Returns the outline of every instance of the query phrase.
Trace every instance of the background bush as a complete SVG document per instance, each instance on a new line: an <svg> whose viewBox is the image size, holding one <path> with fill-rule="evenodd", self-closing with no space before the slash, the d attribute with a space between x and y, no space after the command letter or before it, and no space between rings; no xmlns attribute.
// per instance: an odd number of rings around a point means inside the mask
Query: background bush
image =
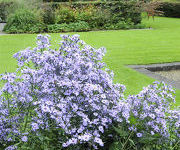
<svg viewBox="0 0 180 150"><path fill-rule="evenodd" d="M46 32L48 31L53 32L64 31L62 32L75 31L87 31L92 30L115 29L126 29L143 27L139 25L141 22L141 12L138 5L137 5L136 1L123 1L101 2L97 1L93 2L76 2L68 3L70 2L64 3L59 2L45 3L41 3L41 0L37 1L17 0L13 1L13 5L9 9L8 24L5 28L5 31L9 33L29 33ZM27 11L32 14L32 17L29 15L32 20L34 24L31 28L30 23L27 18L24 17L29 14L25 11L23 17L22 14L17 12L23 9ZM21 25L16 21L22 17L25 19L21 19ZM20 16L18 19L18 14Z"/></svg>
<svg viewBox="0 0 180 150"><path fill-rule="evenodd" d="M71 7L67 6L59 6L56 10L56 23L60 24L63 23L67 23L67 24L71 22L74 22L75 20L75 16L74 11Z"/></svg>
<svg viewBox="0 0 180 150"><path fill-rule="evenodd" d="M49 5L45 4L44 3L41 7L40 15L42 16L42 21L46 24L54 24L55 22L55 12L53 8Z"/></svg>
<svg viewBox="0 0 180 150"><path fill-rule="evenodd" d="M161 5L162 6L158 9L161 11L163 11L164 16L167 17L173 17L180 18L180 2L162 2Z"/></svg>
<svg viewBox="0 0 180 150"><path fill-rule="evenodd" d="M111 11L112 23L118 23L120 21L130 22L134 24L142 23L141 22L141 12L139 8L141 6L138 6L136 1L119 1L121 0L114 2L110 3L106 3L106 8L107 6L110 10Z"/></svg>
<svg viewBox="0 0 180 150"><path fill-rule="evenodd" d="M110 9L100 7L93 5L86 5L82 7L81 8L81 9L76 8L76 20L79 21L84 21L88 23L90 27L95 29L99 29L103 28L104 24L110 23L111 21L111 14L109 10Z"/></svg>
<svg viewBox="0 0 180 150"><path fill-rule="evenodd" d="M7 20L6 21L8 14L8 7L9 9L12 4L12 2L0 2L0 24L2 22L6 22Z"/></svg>
<svg viewBox="0 0 180 150"><path fill-rule="evenodd" d="M10 15L8 18L7 23L4 28L4 32L5 31L9 33L38 33L43 31L44 29L44 25L40 22L39 18L35 15L36 14L28 10L22 9L18 9L20 10L15 11L15 13Z"/></svg>
<svg viewBox="0 0 180 150"><path fill-rule="evenodd" d="M69 0L43 0L43 2L69 2ZM72 2L79 1L91 1L89 0L71 0Z"/></svg>
<svg viewBox="0 0 180 150"><path fill-rule="evenodd" d="M90 29L90 27L88 23L83 21L78 21L80 22L71 23L70 22L69 27L71 31L76 31L74 32L78 31L82 32L83 31L89 31Z"/></svg>
<svg viewBox="0 0 180 150"><path fill-rule="evenodd" d="M48 32L53 33L63 32L67 32L76 31L74 32L78 31L80 32L83 31L89 31L90 29L90 27L87 22L81 21L77 22L68 24L64 23L62 24L58 24L48 25Z"/></svg>
<svg viewBox="0 0 180 150"><path fill-rule="evenodd" d="M53 33L64 32L68 32L70 30L68 26L68 24L64 23L62 24L58 24L48 25L47 28L48 32Z"/></svg>
<svg viewBox="0 0 180 150"><path fill-rule="evenodd" d="M136 29L137 28L141 26L137 25L141 23L141 12L139 8L139 7L135 1L114 1L112 2L91 2L85 3L79 2L75 2L71 4L67 3L64 3L63 6L65 10L61 10L62 4L63 3L49 3L50 6L54 8L59 16L57 14L57 19L56 23L65 23L69 24L71 22L76 22L83 21L88 23L91 28L91 30L102 29L125 29L134 28L136 25ZM142 25L141 28L143 27Z"/></svg>

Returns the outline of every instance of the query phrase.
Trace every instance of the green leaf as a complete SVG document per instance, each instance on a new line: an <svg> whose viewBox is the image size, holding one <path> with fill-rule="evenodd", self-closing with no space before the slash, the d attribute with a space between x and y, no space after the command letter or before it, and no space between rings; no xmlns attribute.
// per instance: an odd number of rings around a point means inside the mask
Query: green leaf
<svg viewBox="0 0 180 150"><path fill-rule="evenodd" d="M129 120L131 122L129 123L135 125L137 122L137 120L135 119L136 118L131 116Z"/></svg>
<svg viewBox="0 0 180 150"><path fill-rule="evenodd" d="M151 137L143 137L139 139L139 142L144 143L151 143L157 138Z"/></svg>
<svg viewBox="0 0 180 150"><path fill-rule="evenodd" d="M120 136L125 137L129 135L129 132L123 130L122 128L118 128L114 127L114 129L118 134Z"/></svg>
<svg viewBox="0 0 180 150"><path fill-rule="evenodd" d="M110 145L109 150L120 150L122 148L122 144L119 142L114 142Z"/></svg>
<svg viewBox="0 0 180 150"><path fill-rule="evenodd" d="M132 143L135 147L135 144L133 140L129 139L130 143Z"/></svg>
<svg viewBox="0 0 180 150"><path fill-rule="evenodd" d="M49 137L45 137L44 139L50 141L51 139Z"/></svg>

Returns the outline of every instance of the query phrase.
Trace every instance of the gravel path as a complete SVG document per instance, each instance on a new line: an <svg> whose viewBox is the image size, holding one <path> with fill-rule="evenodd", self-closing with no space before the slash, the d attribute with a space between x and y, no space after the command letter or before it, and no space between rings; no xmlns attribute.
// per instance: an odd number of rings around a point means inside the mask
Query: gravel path
<svg viewBox="0 0 180 150"><path fill-rule="evenodd" d="M174 62L172 63L157 64L143 65L129 65L127 66L133 69L134 69L139 72L149 76L150 77L160 81L164 81L167 84L171 85L176 88L179 89L180 89L180 62ZM162 71L163 70L165 71ZM167 71L168 70L170 71Z"/></svg>
<svg viewBox="0 0 180 150"><path fill-rule="evenodd" d="M0 32L0 35L8 35L6 33Z"/></svg>
<svg viewBox="0 0 180 150"><path fill-rule="evenodd" d="M162 76L175 81L180 81L180 70L172 70L168 71L157 71L154 73L160 74Z"/></svg>

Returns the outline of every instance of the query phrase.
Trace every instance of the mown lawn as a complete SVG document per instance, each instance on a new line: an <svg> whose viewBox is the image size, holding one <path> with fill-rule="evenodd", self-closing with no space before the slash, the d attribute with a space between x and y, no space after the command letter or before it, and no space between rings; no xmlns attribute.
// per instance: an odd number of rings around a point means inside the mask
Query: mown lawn
<svg viewBox="0 0 180 150"><path fill-rule="evenodd" d="M148 27L152 27L154 29L138 30L129 30L107 31L85 32L78 33L85 42L97 48L103 46L107 48L107 53L104 59L107 64L109 68L113 70L115 74L115 81L126 85L127 89L125 94L135 94L139 92L145 86L152 83L155 80L126 67L125 65L130 64L150 64L154 63L175 62L180 62L180 19L159 17L155 17L155 21L151 20L144 19L143 21ZM14 53L27 47L34 45L36 35L28 34L24 34L20 35L4 35L0 36L0 73L15 71L16 63L12 56ZM57 44L59 41L59 34L51 34L52 38L52 42ZM176 90L176 97L177 105L180 105L180 90ZM73 32L69 34L74 34Z"/></svg>

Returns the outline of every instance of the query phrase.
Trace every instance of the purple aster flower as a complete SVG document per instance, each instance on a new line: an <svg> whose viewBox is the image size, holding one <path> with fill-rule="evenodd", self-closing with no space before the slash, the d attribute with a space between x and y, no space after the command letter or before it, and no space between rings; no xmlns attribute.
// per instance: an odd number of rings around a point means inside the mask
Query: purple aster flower
<svg viewBox="0 0 180 150"><path fill-rule="evenodd" d="M31 125L32 127L33 132L34 131L39 129L39 125L36 123L32 123Z"/></svg>
<svg viewBox="0 0 180 150"><path fill-rule="evenodd" d="M4 149L6 150L16 150L17 148L18 147L13 145L12 146L8 146L8 147Z"/></svg>
<svg viewBox="0 0 180 150"><path fill-rule="evenodd" d="M137 135L136 133L137 137L142 137L142 133L137 133Z"/></svg>
<svg viewBox="0 0 180 150"><path fill-rule="evenodd" d="M103 133L104 133L104 129L103 126L99 126L98 128L100 132L101 131Z"/></svg>
<svg viewBox="0 0 180 150"><path fill-rule="evenodd" d="M63 147L67 147L70 146L66 143L68 142L62 144Z"/></svg>
<svg viewBox="0 0 180 150"><path fill-rule="evenodd" d="M100 138L96 137L95 136L94 142L98 143L100 146L104 146L104 144L102 140Z"/></svg>
<svg viewBox="0 0 180 150"><path fill-rule="evenodd" d="M27 136L24 136L20 139L24 142L27 142L28 140Z"/></svg>
<svg viewBox="0 0 180 150"><path fill-rule="evenodd" d="M152 130L151 133L151 135L154 135L155 134Z"/></svg>
<svg viewBox="0 0 180 150"><path fill-rule="evenodd" d="M90 134L85 134L78 137L78 139L82 141L89 141L91 139L92 135Z"/></svg>

